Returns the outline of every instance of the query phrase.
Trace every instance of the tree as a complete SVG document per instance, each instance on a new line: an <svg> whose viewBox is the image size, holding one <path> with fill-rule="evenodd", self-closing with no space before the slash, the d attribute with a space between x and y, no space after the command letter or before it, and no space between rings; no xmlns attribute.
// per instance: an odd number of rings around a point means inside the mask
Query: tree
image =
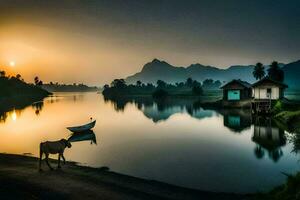
<svg viewBox="0 0 300 200"><path fill-rule="evenodd" d="M189 87L192 87L193 83L193 82L192 78L188 78L186 81L186 85Z"/></svg>
<svg viewBox="0 0 300 200"><path fill-rule="evenodd" d="M201 87L201 83L196 80L194 80L192 84L193 87Z"/></svg>
<svg viewBox="0 0 300 200"><path fill-rule="evenodd" d="M205 79L202 84L202 87L205 89L212 89L213 85L213 82L215 82L211 79Z"/></svg>
<svg viewBox="0 0 300 200"><path fill-rule="evenodd" d="M278 62L274 61L271 63L269 70L268 68L268 74L269 78L276 81L283 82L284 80L284 73L282 69L281 70L278 64Z"/></svg>
<svg viewBox="0 0 300 200"><path fill-rule="evenodd" d="M126 87L126 83L124 79L115 79L111 84L112 87L121 88L125 88Z"/></svg>
<svg viewBox="0 0 300 200"><path fill-rule="evenodd" d="M193 86L192 92L196 95L202 95L203 94L203 90L201 86Z"/></svg>
<svg viewBox="0 0 300 200"><path fill-rule="evenodd" d="M0 77L5 77L6 73L5 71L0 71Z"/></svg>
<svg viewBox="0 0 300 200"><path fill-rule="evenodd" d="M220 88L222 84L220 80L216 80L214 83L214 87L215 89L219 89Z"/></svg>
<svg viewBox="0 0 300 200"><path fill-rule="evenodd" d="M103 87L104 89L108 89L109 87L108 83L107 85L106 83Z"/></svg>
<svg viewBox="0 0 300 200"><path fill-rule="evenodd" d="M147 83L146 87L147 86L149 88L154 88L154 85L151 83Z"/></svg>
<svg viewBox="0 0 300 200"><path fill-rule="evenodd" d="M18 80L21 80L21 75L19 74L17 74L16 77Z"/></svg>
<svg viewBox="0 0 300 200"><path fill-rule="evenodd" d="M260 80L265 76L265 72L264 67L262 63L258 62L255 66L254 68L253 75L254 76L256 80Z"/></svg>
<svg viewBox="0 0 300 200"><path fill-rule="evenodd" d="M157 90L153 92L152 96L154 97L152 98L164 98L168 96L168 92L162 89L157 89Z"/></svg>
<svg viewBox="0 0 300 200"><path fill-rule="evenodd" d="M34 81L35 85L40 86L44 85L43 84L43 81L38 78L40 77L36 76L34 79Z"/></svg>
<svg viewBox="0 0 300 200"><path fill-rule="evenodd" d="M34 79L34 82L37 86L39 82L40 81L38 76L37 75Z"/></svg>
<svg viewBox="0 0 300 200"><path fill-rule="evenodd" d="M166 82L162 81L163 80L158 80L157 83L157 87L160 88L165 88L166 86Z"/></svg>
<svg viewBox="0 0 300 200"><path fill-rule="evenodd" d="M136 80L136 84L139 88L142 84L142 83L139 79L137 82Z"/></svg>

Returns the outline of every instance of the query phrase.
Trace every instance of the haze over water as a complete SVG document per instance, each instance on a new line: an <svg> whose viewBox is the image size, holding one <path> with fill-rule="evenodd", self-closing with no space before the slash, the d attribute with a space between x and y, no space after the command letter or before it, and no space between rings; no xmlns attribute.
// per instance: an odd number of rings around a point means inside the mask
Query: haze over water
<svg viewBox="0 0 300 200"><path fill-rule="evenodd" d="M0 152L15 153L19 154L28 153L38 156L38 149L40 141L55 140L68 137L72 134L65 127L70 126L84 124L92 117L98 121L93 131L96 135L97 145L89 141L75 142L71 149L66 150L65 157L69 160L76 161L83 165L98 167L107 166L113 171L135 176L161 181L177 185L211 191L242 192L251 192L270 189L284 182L286 177L280 172L293 173L299 170L299 155L292 153L293 145L287 140L282 141L282 138L271 138L273 151L269 151L265 148L261 138L254 139L255 126L248 122L247 114L222 114L216 111L190 108L182 103L165 105L139 102L126 104L124 110L122 110L124 104L115 104L109 101L105 102L101 95L93 93L55 93L53 97L46 98L43 103L38 104L3 114L0 123ZM272 127L272 133L282 133L278 127Z"/></svg>

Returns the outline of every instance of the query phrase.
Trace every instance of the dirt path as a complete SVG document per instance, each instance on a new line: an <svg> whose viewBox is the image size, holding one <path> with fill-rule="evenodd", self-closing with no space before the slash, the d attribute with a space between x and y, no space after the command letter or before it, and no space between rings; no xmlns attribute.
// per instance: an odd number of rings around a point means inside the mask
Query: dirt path
<svg viewBox="0 0 300 200"><path fill-rule="evenodd" d="M0 191L1 199L90 199L99 199L104 200L109 199L111 200L120 199L124 200L129 199L179 199L222 200L249 199L249 196L229 194L206 192L179 187L159 182L137 178L116 173L101 169L77 166L75 163L68 163L62 166L61 170L50 171L44 164L44 170L41 174L37 169L37 158L16 155L4 154L0 154ZM52 165L57 164L52 161Z"/></svg>

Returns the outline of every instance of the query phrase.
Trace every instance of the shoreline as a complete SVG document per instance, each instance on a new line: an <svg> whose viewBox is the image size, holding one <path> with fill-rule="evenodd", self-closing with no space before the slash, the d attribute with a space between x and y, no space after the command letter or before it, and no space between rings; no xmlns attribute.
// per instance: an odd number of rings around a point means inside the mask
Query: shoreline
<svg viewBox="0 0 300 200"><path fill-rule="evenodd" d="M252 199L252 195L243 194L223 193L212 192L186 188L157 181L139 178L110 171L107 167L95 168L77 165L75 162L67 162L66 165L62 165L62 169L50 171L43 161L43 172L38 172L37 166L38 162L38 158L22 155L0 153L0 182L2 183L0 189L0 195L12 199L20 199L17 197L27 197L24 199L34 199L32 197L39 199L50 199L54 197L58 199L148 199L189 199L236 200ZM55 167L56 161L51 159L51 164Z"/></svg>
<svg viewBox="0 0 300 200"><path fill-rule="evenodd" d="M48 97L53 94L51 93L47 94L49 95L17 95L8 97L4 97L0 98L0 114L4 112L8 112L14 109L22 109L36 102L42 101L44 98Z"/></svg>

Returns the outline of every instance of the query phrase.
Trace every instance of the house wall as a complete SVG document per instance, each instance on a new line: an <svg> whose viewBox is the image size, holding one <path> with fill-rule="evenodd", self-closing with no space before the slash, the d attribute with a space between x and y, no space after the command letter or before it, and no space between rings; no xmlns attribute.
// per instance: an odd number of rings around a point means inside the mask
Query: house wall
<svg viewBox="0 0 300 200"><path fill-rule="evenodd" d="M267 95L267 89L270 88L271 88L271 99L274 100L281 98L282 98L282 92L279 91L283 90L281 88L272 86L273 87L255 87L253 90L253 97L256 99L269 99L269 97Z"/></svg>

